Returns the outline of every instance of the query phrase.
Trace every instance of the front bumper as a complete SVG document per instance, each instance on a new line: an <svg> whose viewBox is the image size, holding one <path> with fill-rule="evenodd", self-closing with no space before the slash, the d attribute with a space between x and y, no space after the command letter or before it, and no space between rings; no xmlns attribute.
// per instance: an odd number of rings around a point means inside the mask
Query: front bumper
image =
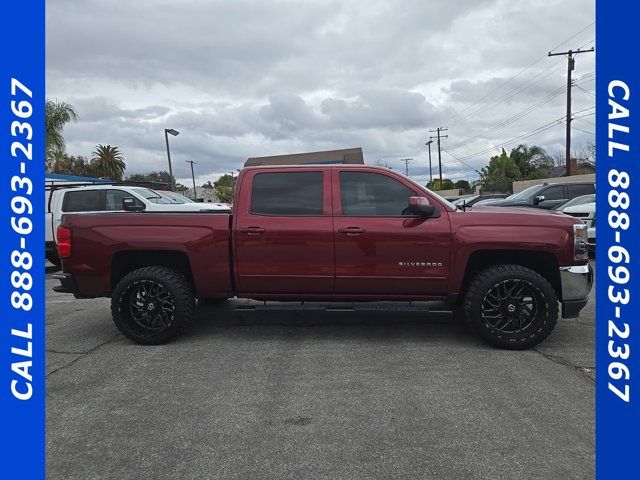
<svg viewBox="0 0 640 480"><path fill-rule="evenodd" d="M578 317L580 311L586 304L588 300L588 296L593 284L593 271L588 263L587 265L569 266L560 267L560 276L562 292L562 296L561 300L562 306L562 318L573 318Z"/></svg>

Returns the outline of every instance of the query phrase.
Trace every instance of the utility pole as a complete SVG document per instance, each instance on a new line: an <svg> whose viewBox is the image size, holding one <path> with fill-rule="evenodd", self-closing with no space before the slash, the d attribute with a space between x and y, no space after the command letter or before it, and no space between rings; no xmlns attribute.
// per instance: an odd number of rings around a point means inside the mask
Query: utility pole
<svg viewBox="0 0 640 480"><path fill-rule="evenodd" d="M441 150L441 138L448 138L448 135L441 135L441 132L449 130L445 127L439 127L434 130L430 130L430 132L437 132L437 136L430 136L430 139L437 139L438 155L439 169L439 173L440 189L442 189L442 173Z"/></svg>
<svg viewBox="0 0 640 480"><path fill-rule="evenodd" d="M408 164L414 159L412 158L403 158L405 159L400 159L400 161L405 163L405 176L409 177L408 176Z"/></svg>
<svg viewBox="0 0 640 480"><path fill-rule="evenodd" d="M431 147L431 145L433 142L433 140L430 140L425 143L425 145L428 146L429 165L430 181L431 185L433 181L432 168Z"/></svg>
<svg viewBox="0 0 640 480"><path fill-rule="evenodd" d="M193 166L196 162L188 160L187 159L186 163L189 163L191 167L192 179L193 183L194 197L194 201L198 202L197 201L197 193L195 179L194 172L194 168Z"/></svg>
<svg viewBox="0 0 640 480"><path fill-rule="evenodd" d="M552 56L567 55L568 60L567 77L567 103L566 126L566 175L569 176L576 173L571 171L571 120L572 122L571 105L572 79L572 72L575 67L575 60L574 56L580 53L595 52L593 47L588 50L569 50L565 52L548 53L548 56Z"/></svg>

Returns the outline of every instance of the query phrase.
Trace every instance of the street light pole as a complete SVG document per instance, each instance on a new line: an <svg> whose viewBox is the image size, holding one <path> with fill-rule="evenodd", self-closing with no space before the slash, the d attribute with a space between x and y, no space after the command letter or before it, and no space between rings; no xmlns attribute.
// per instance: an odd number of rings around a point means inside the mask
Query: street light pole
<svg viewBox="0 0 640 480"><path fill-rule="evenodd" d="M170 184L169 186L171 191L175 191L175 185L173 176L172 172L172 168L170 152L168 134L171 134L172 136L176 136L180 133L174 129L164 129L168 161L170 178Z"/></svg>
<svg viewBox="0 0 640 480"><path fill-rule="evenodd" d="M193 166L196 162L188 160L187 159L186 163L190 163L192 176L193 185L194 197L194 201L198 202L197 201L197 193L195 179L194 172L194 168Z"/></svg>

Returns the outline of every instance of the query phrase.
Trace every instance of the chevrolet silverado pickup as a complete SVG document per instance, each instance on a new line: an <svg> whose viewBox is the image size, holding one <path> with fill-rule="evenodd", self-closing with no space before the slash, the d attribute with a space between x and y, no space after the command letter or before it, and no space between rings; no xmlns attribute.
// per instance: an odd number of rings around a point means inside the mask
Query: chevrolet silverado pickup
<svg viewBox="0 0 640 480"><path fill-rule="evenodd" d="M63 265L56 291L70 292L79 298L110 297L112 316L117 327L127 338L142 344L164 343L182 331L192 318L199 299L221 301L233 297L285 301L380 301L445 300L451 302L480 336L495 347L523 350L544 340L554 328L560 304L563 317L576 317L586 303L593 276L588 262L586 226L577 219L556 212L527 208L475 207L460 210L436 194L390 169L357 165L247 167L239 173L232 212L173 213L129 210L131 202L123 198L123 212L64 214L57 232L59 254Z"/></svg>

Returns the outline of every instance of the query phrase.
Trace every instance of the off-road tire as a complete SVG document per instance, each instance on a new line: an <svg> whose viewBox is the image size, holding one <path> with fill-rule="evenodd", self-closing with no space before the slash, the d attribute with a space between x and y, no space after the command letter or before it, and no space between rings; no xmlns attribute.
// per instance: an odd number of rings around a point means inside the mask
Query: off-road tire
<svg viewBox="0 0 640 480"><path fill-rule="evenodd" d="M536 272L523 266L506 264L490 267L478 273L470 283L464 301L464 310L466 319L469 324L485 341L500 349L520 350L530 348L538 344L550 334L555 326L558 314L558 302L556 292L546 279ZM530 297L536 306L528 316L530 323L519 331L515 330L515 324L511 324L513 331L504 330L500 329L500 324L492 325L493 319L487 320L486 301L494 301L490 295L502 287L506 288L512 284L521 285L532 294L524 298L526 303ZM505 308L511 308L511 297L507 296ZM503 321L508 322L511 317L507 314L503 316ZM523 321L519 317L516 322ZM501 309L491 309L496 310L505 311Z"/></svg>
<svg viewBox="0 0 640 480"><path fill-rule="evenodd" d="M195 310L195 296L189 283L183 275L169 268L156 266L142 268L131 272L122 278L113 291L111 303L112 316L115 324L123 335L139 344L154 345L165 343L182 332L192 320ZM150 285L162 293L161 300L156 300L156 304L169 305L173 307L172 316L163 311L162 319L158 321L161 325L145 327L135 319L134 312L139 315L141 311L140 304L153 303L155 297L149 294L146 301L141 291L145 285Z"/></svg>

